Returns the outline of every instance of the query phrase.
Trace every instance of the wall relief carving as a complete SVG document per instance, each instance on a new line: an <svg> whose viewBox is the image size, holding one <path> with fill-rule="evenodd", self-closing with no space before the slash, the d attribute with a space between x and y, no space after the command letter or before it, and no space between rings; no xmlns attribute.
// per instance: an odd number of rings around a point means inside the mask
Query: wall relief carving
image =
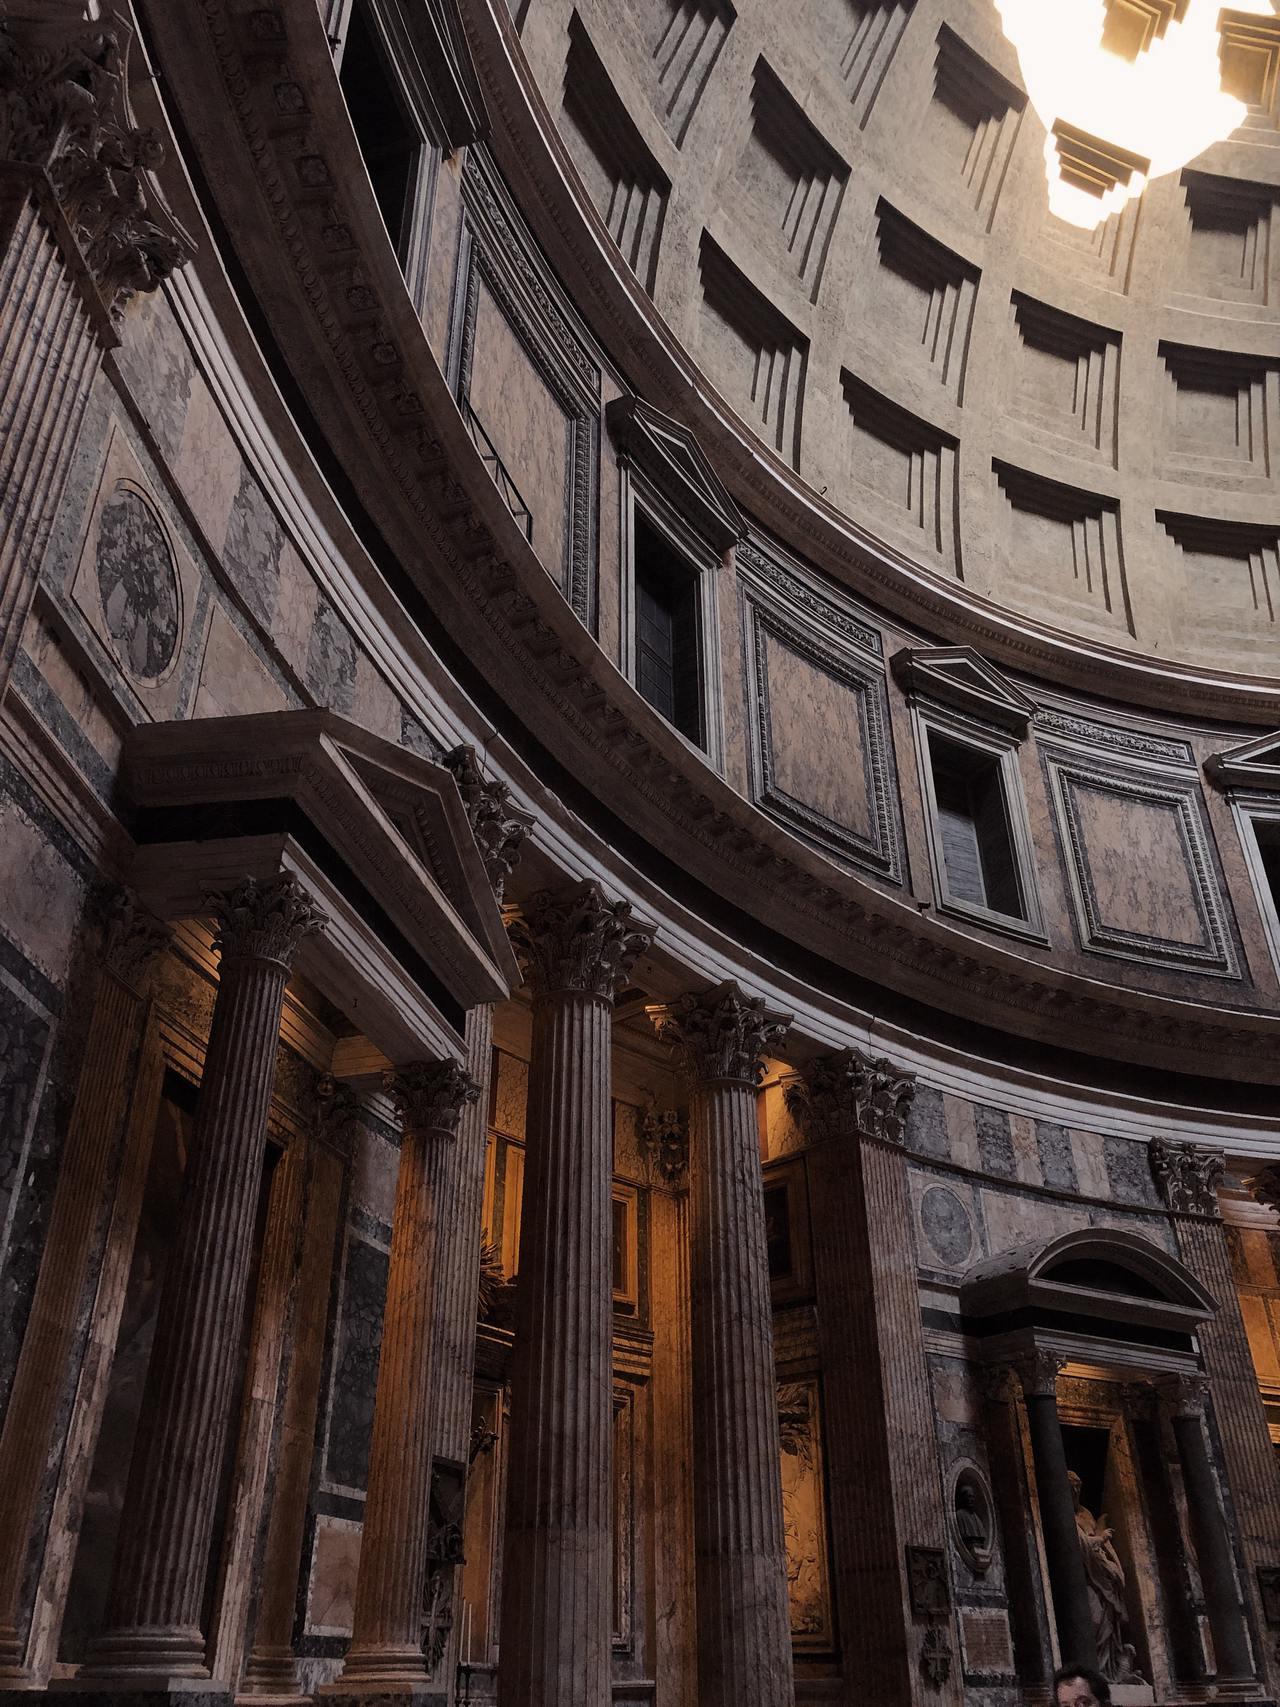
<svg viewBox="0 0 1280 1707"><path fill-rule="evenodd" d="M792 1639L797 1649L822 1650L832 1647L834 1636L829 1576L818 1386L815 1378L778 1387L784 1526Z"/></svg>
<svg viewBox="0 0 1280 1707"><path fill-rule="evenodd" d="M992 1497L985 1479L973 1465L964 1465L955 1475L952 1486L951 1519L956 1546L962 1557L976 1576L985 1576L993 1559L995 1524Z"/></svg>
<svg viewBox="0 0 1280 1707"><path fill-rule="evenodd" d="M166 534L153 508L134 487L121 481L101 512L95 563L97 585L107 628L123 667L139 681L156 681L168 671L176 655L182 628L182 598L174 557Z"/></svg>

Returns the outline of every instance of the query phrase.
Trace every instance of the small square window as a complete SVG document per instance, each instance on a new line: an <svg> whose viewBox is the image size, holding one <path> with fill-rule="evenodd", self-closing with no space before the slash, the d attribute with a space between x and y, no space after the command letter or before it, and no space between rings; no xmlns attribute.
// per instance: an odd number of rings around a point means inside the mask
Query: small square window
<svg viewBox="0 0 1280 1707"><path fill-rule="evenodd" d="M661 715L697 746L705 745L699 573L637 509L633 530L635 684L639 692Z"/></svg>

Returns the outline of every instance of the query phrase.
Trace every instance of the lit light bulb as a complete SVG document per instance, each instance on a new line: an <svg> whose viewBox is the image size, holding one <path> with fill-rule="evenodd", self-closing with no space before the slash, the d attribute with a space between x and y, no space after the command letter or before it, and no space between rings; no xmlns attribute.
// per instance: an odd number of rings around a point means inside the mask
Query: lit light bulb
<svg viewBox="0 0 1280 1707"><path fill-rule="evenodd" d="M1142 191L1150 178L1179 169L1213 143L1230 135L1245 120L1246 105L1222 91L1219 58L1219 0L1189 0L1181 22L1170 20L1163 32L1131 62L1101 46L1107 11L1104 0L994 0L1006 35L1016 49L1029 99L1048 130L1045 152L1050 212L1075 225L1091 229ZM1063 159L1053 127L1062 124L1138 159L1097 195L1063 177ZM1273 16L1272 0L1232 0L1233 11Z"/></svg>

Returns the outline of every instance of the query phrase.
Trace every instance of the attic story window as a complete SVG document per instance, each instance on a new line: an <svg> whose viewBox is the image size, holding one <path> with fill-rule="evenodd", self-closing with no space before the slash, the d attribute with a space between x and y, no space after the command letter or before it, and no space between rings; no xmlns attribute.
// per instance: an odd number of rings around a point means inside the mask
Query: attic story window
<svg viewBox="0 0 1280 1707"><path fill-rule="evenodd" d="M385 226L401 260L410 224L411 200L416 181L423 141L413 122L405 98L369 10L368 0L355 0L342 47L339 79L359 146Z"/></svg>
<svg viewBox="0 0 1280 1707"><path fill-rule="evenodd" d="M698 574L638 509L634 523L635 629L636 686L641 694L658 712L697 745L704 744Z"/></svg>
<svg viewBox="0 0 1280 1707"><path fill-rule="evenodd" d="M1025 920L1027 916L1019 882L999 757L948 738L931 729L928 733L929 761L933 780L939 835L947 885L951 899L990 911Z"/></svg>

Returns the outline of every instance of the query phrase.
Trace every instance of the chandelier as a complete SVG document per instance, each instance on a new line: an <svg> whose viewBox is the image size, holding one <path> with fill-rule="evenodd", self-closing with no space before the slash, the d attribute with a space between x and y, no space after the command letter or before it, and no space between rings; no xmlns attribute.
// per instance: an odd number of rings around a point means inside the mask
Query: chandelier
<svg viewBox="0 0 1280 1707"><path fill-rule="evenodd" d="M1074 225L1091 228L1141 193L1149 179L1179 169L1213 143L1229 136L1244 120L1248 108L1221 88L1219 17L1222 0L995 0L1005 34L1016 49L1029 99L1047 129L1045 153L1049 211ZM1274 15L1271 0L1232 0L1232 12Z"/></svg>

